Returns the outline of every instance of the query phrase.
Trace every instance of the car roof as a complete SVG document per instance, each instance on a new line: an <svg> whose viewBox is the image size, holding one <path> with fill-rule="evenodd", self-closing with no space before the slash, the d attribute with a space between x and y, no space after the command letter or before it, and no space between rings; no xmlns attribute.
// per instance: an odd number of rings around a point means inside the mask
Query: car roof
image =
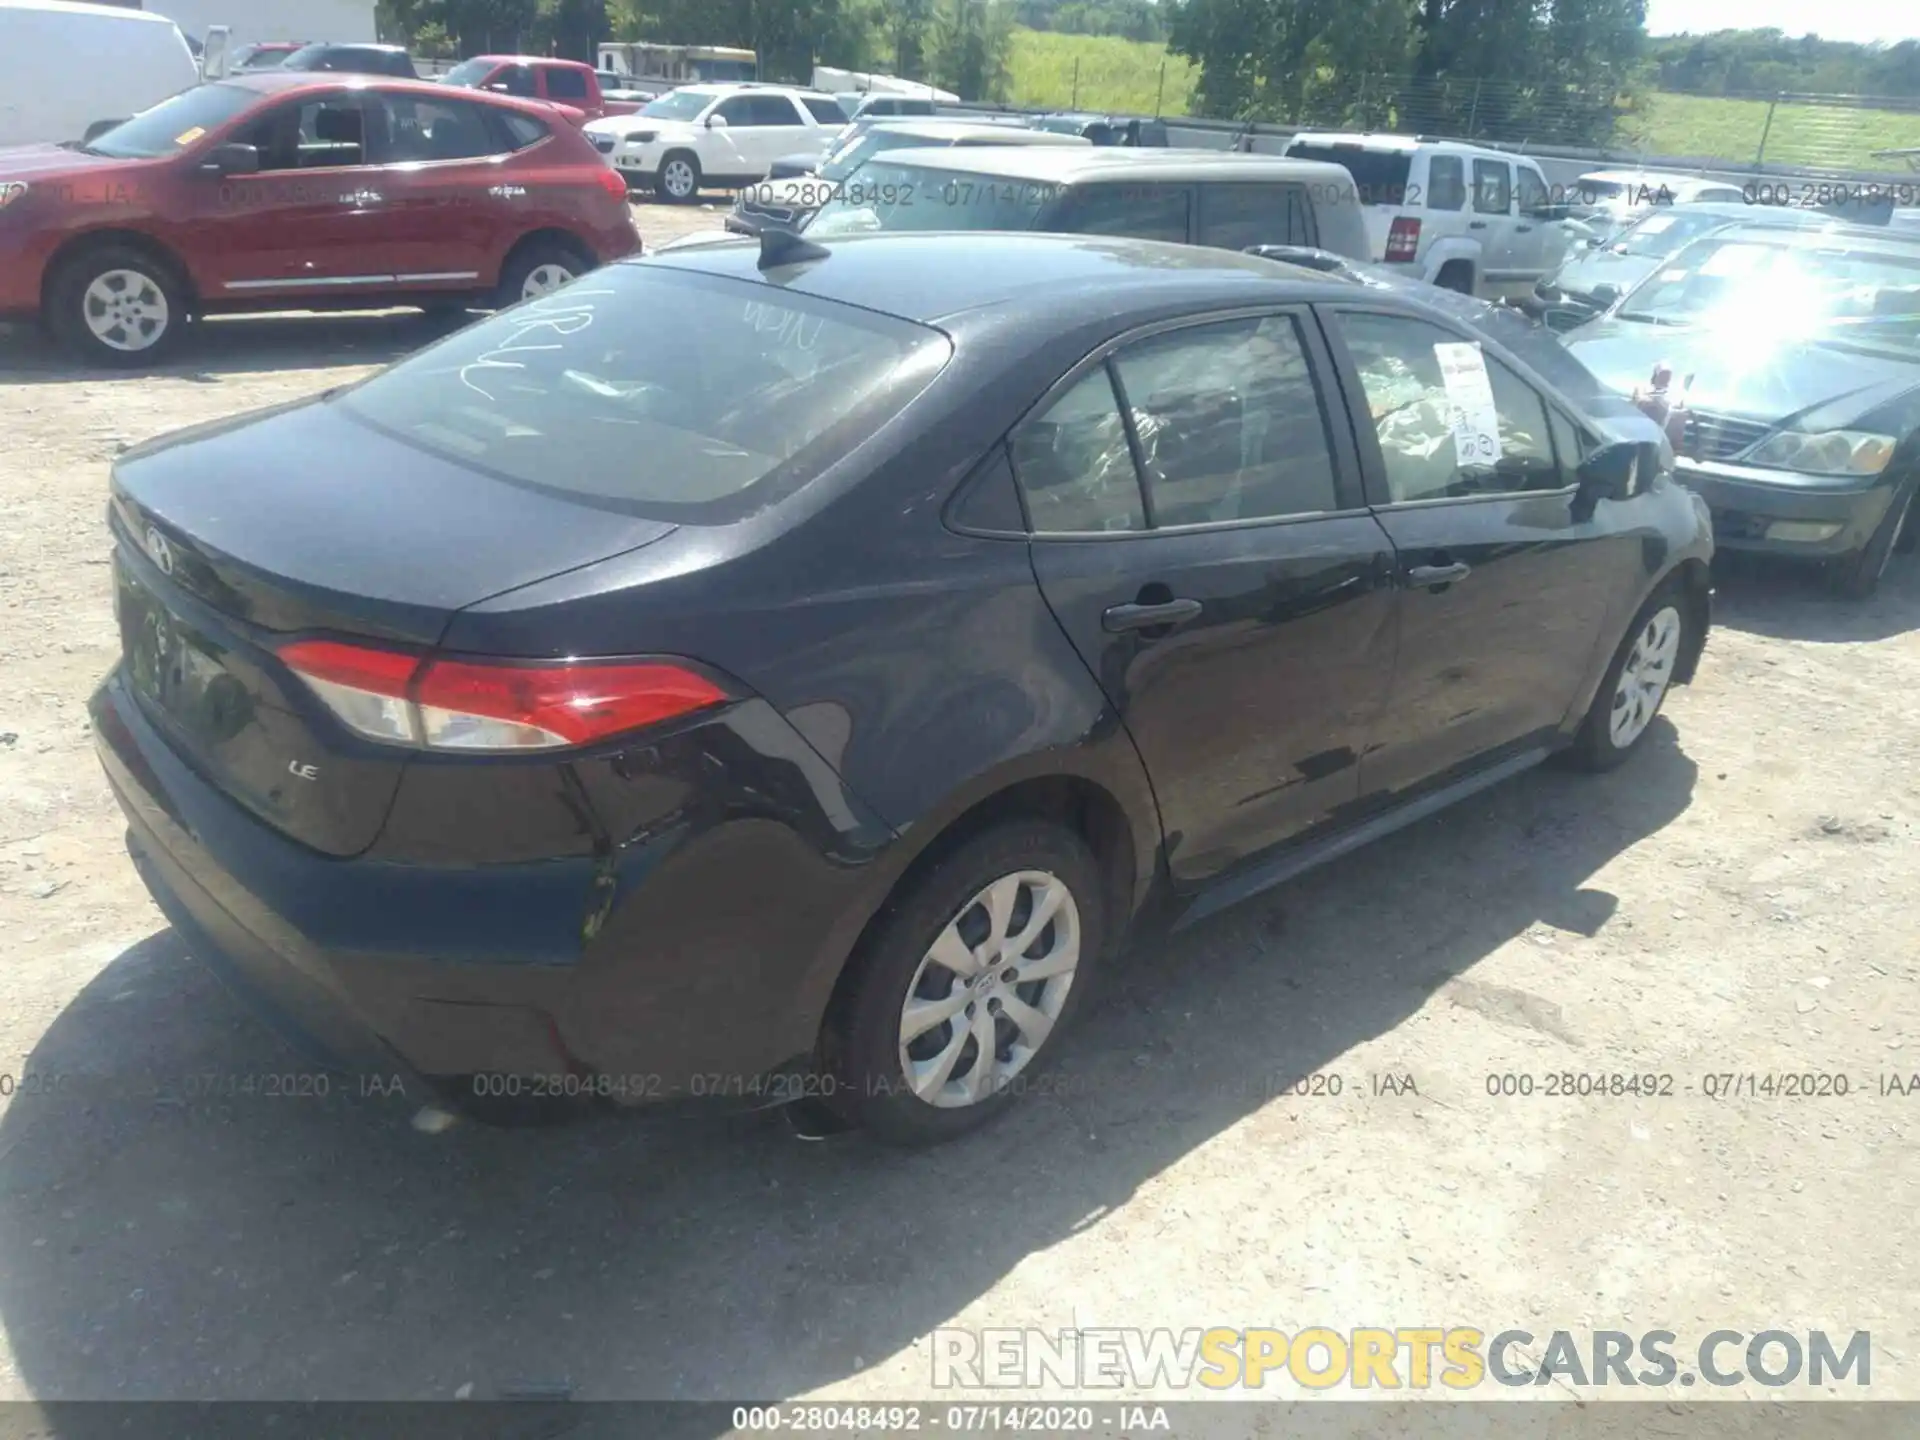
<svg viewBox="0 0 1920 1440"><path fill-rule="evenodd" d="M586 69L594 69L583 62L562 57L521 54L484 54L472 57L471 60L481 60L499 63L564 65L575 68Z"/></svg>
<svg viewBox="0 0 1920 1440"><path fill-rule="evenodd" d="M805 87L750 81L731 82L726 81L707 81L676 86L669 93L690 93L709 99L725 98L744 93L767 93L830 100L836 98L827 92Z"/></svg>
<svg viewBox="0 0 1920 1440"><path fill-rule="evenodd" d="M978 135L1009 136L1008 144L1038 143L1053 144L1072 141L1073 137L1034 131L1024 125L940 117L909 117L879 121L870 131L942 140Z"/></svg>
<svg viewBox="0 0 1920 1440"><path fill-rule="evenodd" d="M1423 149L1495 155L1512 160L1531 159L1513 152L1475 144L1471 142L1440 137L1427 137L1375 132L1343 132L1302 130L1290 137L1289 144L1297 142L1350 146L1386 152L1396 151L1410 153Z"/></svg>
<svg viewBox="0 0 1920 1440"><path fill-rule="evenodd" d="M1125 318L1130 309L1148 310L1174 297L1231 304L1352 296L1350 284L1308 270L1228 250L1128 239L1012 232L906 232L841 237L822 243L826 257L763 275L758 267L759 245L751 240L662 251L618 263L659 265L767 283L933 326L958 315L999 307L1017 316L1031 314L1031 302L1041 295L1067 319Z"/></svg>
<svg viewBox="0 0 1920 1440"><path fill-rule="evenodd" d="M444 100L449 98L449 88L438 81L410 77L327 71L270 70L236 72L211 83L239 87L263 94L340 89L377 89L385 93L411 94ZM534 99L455 89L461 99L478 103L523 109L530 113L552 117L552 107Z"/></svg>
<svg viewBox="0 0 1920 1440"><path fill-rule="evenodd" d="M1291 180L1351 185L1351 177L1339 166L1326 162L1216 150L1171 148L1019 146L1002 149L983 148L899 149L869 163L909 164L976 174L989 173L1013 179L1061 185L1117 178L1174 182L1197 180Z"/></svg>

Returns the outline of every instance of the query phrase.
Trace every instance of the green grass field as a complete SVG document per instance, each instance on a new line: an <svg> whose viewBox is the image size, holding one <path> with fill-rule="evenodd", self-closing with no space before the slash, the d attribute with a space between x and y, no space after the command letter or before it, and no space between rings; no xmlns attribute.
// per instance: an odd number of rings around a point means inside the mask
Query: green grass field
<svg viewBox="0 0 1920 1440"><path fill-rule="evenodd" d="M1134 113L1186 114L1198 67L1159 46L1112 37L1099 37L1015 28L1010 62L1012 103L1021 107L1075 108Z"/></svg>
<svg viewBox="0 0 1920 1440"><path fill-rule="evenodd" d="M1873 161L1872 151L1920 146L1920 114L1778 105L1768 131L1766 102L1657 93L1645 95L1635 111L1622 117L1615 144L1653 154L1710 156L1741 164L1754 162L1766 129L1766 160L1771 163L1870 169L1900 168L1900 162ZM1015 29L1010 60L1012 103L1026 107L1069 108L1177 115L1188 112L1198 67L1156 45L1114 38Z"/></svg>

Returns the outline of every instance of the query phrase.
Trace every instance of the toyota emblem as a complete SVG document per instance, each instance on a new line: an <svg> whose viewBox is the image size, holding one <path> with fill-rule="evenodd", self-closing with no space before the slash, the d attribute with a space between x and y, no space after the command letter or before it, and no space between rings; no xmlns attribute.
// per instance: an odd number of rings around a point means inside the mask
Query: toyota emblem
<svg viewBox="0 0 1920 1440"><path fill-rule="evenodd" d="M172 549L169 543L156 527L149 526L145 535L145 549L162 573L169 576L173 573L174 561Z"/></svg>

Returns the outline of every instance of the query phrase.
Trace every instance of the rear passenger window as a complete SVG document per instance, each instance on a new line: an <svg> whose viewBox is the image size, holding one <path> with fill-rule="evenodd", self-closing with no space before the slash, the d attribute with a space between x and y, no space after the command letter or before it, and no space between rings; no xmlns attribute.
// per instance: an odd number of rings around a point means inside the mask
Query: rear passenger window
<svg viewBox="0 0 1920 1440"><path fill-rule="evenodd" d="M1114 364L1137 434L1154 527L1241 521L1324 512L1339 509L1326 424L1300 333L1292 316L1278 315L1201 325L1151 337L1120 352Z"/></svg>
<svg viewBox="0 0 1920 1440"><path fill-rule="evenodd" d="M1017 479L1025 499L1030 527L1036 533L1132 532L1145 528L1144 505L1128 439L1108 370L1103 365L1086 374L1041 414L1025 423L1014 435L1010 448Z"/></svg>
<svg viewBox="0 0 1920 1440"><path fill-rule="evenodd" d="M490 108L462 101L393 94L386 96L387 134L384 146L376 148L376 154L385 156L381 163L404 163L446 161L479 158L499 153L500 145L486 117Z"/></svg>
<svg viewBox="0 0 1920 1440"><path fill-rule="evenodd" d="M1464 207L1466 199L1466 187L1463 162L1459 156L1435 154L1429 157L1428 189L1425 207L1433 210L1458 211Z"/></svg>
<svg viewBox="0 0 1920 1440"><path fill-rule="evenodd" d="M1538 393L1495 358L1478 354L1480 346L1447 330L1410 317L1345 311L1337 322L1360 378L1379 446L1390 500L1395 503L1560 488L1563 483L1555 460L1546 407ZM1464 379L1449 380L1441 357L1458 358L1465 352L1474 369L1484 365L1493 423L1487 426Z"/></svg>
<svg viewBox="0 0 1920 1440"><path fill-rule="evenodd" d="M815 120L820 124L837 126L845 124L847 118L845 112L835 101L804 96L802 102Z"/></svg>
<svg viewBox="0 0 1920 1440"><path fill-rule="evenodd" d="M1116 184L1084 186L1068 199L1056 225L1048 226L1074 233L1112 236L1186 243L1189 235L1189 197L1185 187Z"/></svg>
<svg viewBox="0 0 1920 1440"><path fill-rule="evenodd" d="M749 97L747 103L748 125L764 127L798 127L804 123L791 101L781 96L758 95Z"/></svg>
<svg viewBox="0 0 1920 1440"><path fill-rule="evenodd" d="M1507 162L1476 159L1473 163L1474 197L1474 208L1477 213L1492 214L1508 214L1511 207L1511 173Z"/></svg>
<svg viewBox="0 0 1920 1440"><path fill-rule="evenodd" d="M1199 222L1197 243L1238 251L1257 244L1316 245L1317 235L1304 188L1296 184L1205 184L1199 187Z"/></svg>

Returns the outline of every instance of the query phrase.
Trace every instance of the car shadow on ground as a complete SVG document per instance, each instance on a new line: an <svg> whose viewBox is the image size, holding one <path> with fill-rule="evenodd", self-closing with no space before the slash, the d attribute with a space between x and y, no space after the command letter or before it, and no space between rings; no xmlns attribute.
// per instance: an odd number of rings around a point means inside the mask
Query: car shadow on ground
<svg viewBox="0 0 1920 1440"><path fill-rule="evenodd" d="M0 385L59 384L157 376L212 379L241 374L320 369L335 366L383 364L405 356L477 317L477 311L437 317L411 308L369 312L282 312L214 317L196 322L172 352L154 365L122 369L82 364L31 325L0 326Z"/></svg>
<svg viewBox="0 0 1920 1440"><path fill-rule="evenodd" d="M1860 643L1884 639L1920 628L1920 552L1895 553L1876 594L1867 601L1850 601L1835 594L1819 566L1748 553L1722 551L1714 560L1715 599L1714 618L1716 626L1779 639L1820 643Z"/></svg>
<svg viewBox="0 0 1920 1440"><path fill-rule="evenodd" d="M1141 1186L1265 1104L1298 1104L1312 1124L1324 1102L1272 1100L1276 1090L1397 1027L1428 1004L1461 1004L1506 1024L1559 1030L1558 1008L1540 997L1460 979L1493 950L1537 924L1592 934L1614 915L1616 897L1589 884L1598 870L1687 809L1697 772L1663 719L1630 765L1601 778L1542 768L1173 938L1143 942L1113 965L1056 1073L1056 1093L1032 1096L988 1130L933 1152L891 1153L854 1134L805 1144L776 1116L670 1121L613 1117L555 1129L418 1131L408 1123L419 1097L362 1097L343 1079L327 1099L270 1097L259 1078L302 1069L164 931L120 954L53 1022L25 1065L0 1133L0 1308L22 1389L38 1398L448 1398L469 1384L478 1398L552 1386L579 1399L787 1397L842 1380L926 1337L1031 1257L1127 1203Z"/></svg>

